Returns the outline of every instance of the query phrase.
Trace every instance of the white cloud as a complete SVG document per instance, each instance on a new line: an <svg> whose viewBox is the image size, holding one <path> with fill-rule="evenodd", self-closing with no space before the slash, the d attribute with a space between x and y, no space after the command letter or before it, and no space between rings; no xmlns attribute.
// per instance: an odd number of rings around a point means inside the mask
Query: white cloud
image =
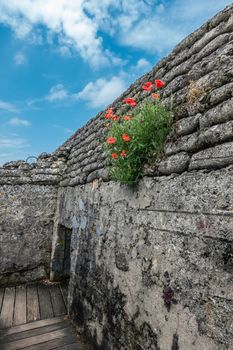
<svg viewBox="0 0 233 350"><path fill-rule="evenodd" d="M85 101L89 107L94 108L101 108L106 106L109 104L123 92L126 90L127 86L137 78L146 72L150 70L152 65L149 61L144 58L140 58L135 65L128 66L127 70L121 70L118 76L114 76L109 79L103 78L99 78L94 82L90 82L86 84L82 91L75 93L65 88L63 84L58 84L52 87L51 88L48 95L44 97L34 99L28 102L31 107L33 104L40 103L46 100L51 103L62 102L69 105L78 101ZM67 130L67 132L72 132L72 130Z"/></svg>
<svg viewBox="0 0 233 350"><path fill-rule="evenodd" d="M107 32L111 34L119 34L119 30L122 31L127 31L131 29L134 23L144 16L149 16L150 12L154 5L154 0L146 0L148 1L140 0L124 0L120 1L110 0L103 0L99 1L93 0L85 0L83 2L85 10L89 13L98 25L100 29Z"/></svg>
<svg viewBox="0 0 233 350"><path fill-rule="evenodd" d="M25 160L31 154L31 147L28 141L28 140L25 139L14 133L9 133L7 134L0 134L0 165L10 161L19 159L23 159Z"/></svg>
<svg viewBox="0 0 233 350"><path fill-rule="evenodd" d="M104 78L100 78L94 82L89 82L83 89L83 90L77 93L69 91L65 88L63 84L58 84L52 87L51 88L48 95L40 98L36 98L28 102L29 106L46 101L48 101L51 103L63 103L68 104L74 103L79 101L83 101L87 102L88 106L92 108L101 108L109 104L125 90L127 86L127 81L132 80L132 76L135 77L135 72L132 74L122 71L119 76L114 76L108 80ZM66 132L71 132L74 130L67 129Z"/></svg>
<svg viewBox="0 0 233 350"><path fill-rule="evenodd" d="M145 50L151 53L156 53L163 54L169 51L186 36L219 11L223 9L227 5L232 3L228 0L221 0L214 2L211 0L198 0L194 1L188 0L176 0L171 2L167 1L163 1L157 2L157 4L148 16L142 16L140 20L133 23L130 28L123 28L120 32L119 39L121 44L127 46Z"/></svg>
<svg viewBox="0 0 233 350"><path fill-rule="evenodd" d="M6 163L6 162L10 162L13 160L26 160L29 155L30 157L30 153L25 149L18 149L20 150L14 149L10 149L8 152L8 150L1 152L1 149L0 152L0 166Z"/></svg>
<svg viewBox="0 0 233 350"><path fill-rule="evenodd" d="M25 56L22 52L17 52L19 53L16 53L14 57L14 61L15 65L22 66L26 64L27 62L27 60Z"/></svg>
<svg viewBox="0 0 233 350"><path fill-rule="evenodd" d="M169 50L191 31L231 2L227 0L198 0L194 1L188 0L176 0L172 1L164 0L103 0L99 1L93 0L0 0L0 21L12 27L18 37L23 38L30 37L33 42L41 43L43 36L39 28L41 24L46 31L44 36L49 44L57 43L59 52L63 55L70 55L74 52L79 54L82 58L94 67L109 64L122 65L124 61L104 47L102 32L106 33L123 45L151 52L163 53Z"/></svg>
<svg viewBox="0 0 233 350"><path fill-rule="evenodd" d="M16 118L13 118L9 120L9 124L15 126L29 126L31 124L28 120L17 118L19 117L14 117Z"/></svg>
<svg viewBox="0 0 233 350"><path fill-rule="evenodd" d="M141 21L126 35L122 34L120 40L121 44L131 47L142 49L151 52L163 53L164 51L169 49L174 46L184 37L184 32L174 27L172 28L164 24L159 22L156 17L152 20L146 19Z"/></svg>
<svg viewBox="0 0 233 350"><path fill-rule="evenodd" d="M144 58L142 58L137 61L136 65L132 66L131 66L130 70L135 73L137 74L138 73L141 75L148 71L152 68L152 66L150 62Z"/></svg>
<svg viewBox="0 0 233 350"><path fill-rule="evenodd" d="M13 152L0 152L0 166L6 163L6 162L13 161L11 160L16 158L20 159L22 159L25 157L21 156L18 157L17 153Z"/></svg>
<svg viewBox="0 0 233 350"><path fill-rule="evenodd" d="M86 15L83 6L83 0L58 0L49 0L51 1L43 0L1 0L0 5L0 21L9 25L15 30L16 34L21 37L29 35L36 26L43 25L50 31L64 38L81 56L84 60L88 61L91 65L96 66L103 64L109 63L109 59L105 55L102 45L102 39L97 35L98 27L97 23Z"/></svg>
<svg viewBox="0 0 233 350"><path fill-rule="evenodd" d="M71 51L69 47L64 45L65 46L60 46L58 49L58 50L62 56L69 57L73 56L72 55Z"/></svg>
<svg viewBox="0 0 233 350"><path fill-rule="evenodd" d="M17 137L13 138L5 136L1 137L0 138L0 150L3 149L19 149L24 148L29 146L26 140L22 138Z"/></svg>
<svg viewBox="0 0 233 350"><path fill-rule="evenodd" d="M75 131L75 130L68 128L64 128L64 132L69 133L74 133Z"/></svg>
<svg viewBox="0 0 233 350"><path fill-rule="evenodd" d="M186 21L187 23L191 20L203 21L224 8L224 7L228 5L232 5L232 1L226 0L220 0L216 1L208 0L203 1L203 0L190 1L184 0L175 0L172 9L176 9L178 16L178 20L182 19Z"/></svg>
<svg viewBox="0 0 233 350"><path fill-rule="evenodd" d="M54 124L53 127L57 129L59 129L66 133L73 133L76 131L74 129L66 128L63 126L58 124Z"/></svg>
<svg viewBox="0 0 233 350"><path fill-rule="evenodd" d="M126 88L126 84L123 78L114 76L110 80L102 79L98 79L97 81L88 83L81 92L76 94L76 98L82 100L86 101L91 108L100 108L105 107L109 104L123 92Z"/></svg>
<svg viewBox="0 0 233 350"><path fill-rule="evenodd" d="M57 85L52 87L50 90L49 94L44 98L50 102L59 101L61 101L68 98L69 96L68 92L67 91L62 84L57 84Z"/></svg>
<svg viewBox="0 0 233 350"><path fill-rule="evenodd" d="M48 94L45 96L32 99L31 98L28 102L27 100L27 105L31 107L36 104L41 103L45 101L47 101L51 103L57 102L61 102L65 100L69 101L72 97L72 94L67 91L63 85L64 84L58 84L51 87Z"/></svg>
<svg viewBox="0 0 233 350"><path fill-rule="evenodd" d="M0 110L7 111L7 112L11 112L15 113L19 111L17 109L13 104L0 100Z"/></svg>
<svg viewBox="0 0 233 350"><path fill-rule="evenodd" d="M9 152L4 153L0 152L0 165L5 163L6 162L7 162L13 159L14 155L14 153L7 153Z"/></svg>

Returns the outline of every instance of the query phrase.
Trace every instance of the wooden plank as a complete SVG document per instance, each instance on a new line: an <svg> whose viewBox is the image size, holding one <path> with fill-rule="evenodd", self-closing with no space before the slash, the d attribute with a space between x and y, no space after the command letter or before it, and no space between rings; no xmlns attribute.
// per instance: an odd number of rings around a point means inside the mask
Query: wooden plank
<svg viewBox="0 0 233 350"><path fill-rule="evenodd" d="M26 301L26 287L25 285L21 285L16 287L15 303L14 314L13 322L13 326L17 325L24 324L27 322Z"/></svg>
<svg viewBox="0 0 233 350"><path fill-rule="evenodd" d="M22 349L23 350L42 350L63 349L63 345L64 347L64 349L71 350L84 350L84 348L80 348L78 344L73 342L73 340L72 339L72 344L68 345L65 345L70 343L70 339L67 337L62 338L53 340L40 344L30 346ZM69 346L74 346L70 348L69 347Z"/></svg>
<svg viewBox="0 0 233 350"><path fill-rule="evenodd" d="M50 288L51 300L53 308L54 316L66 315L66 309L59 285L57 284L55 285L50 285Z"/></svg>
<svg viewBox="0 0 233 350"><path fill-rule="evenodd" d="M2 306L0 317L0 322L1 328L7 328L12 326L13 318L14 305L15 297L15 287L8 287L4 289L6 290L5 291Z"/></svg>
<svg viewBox="0 0 233 350"><path fill-rule="evenodd" d="M37 289L37 285L33 284L34 285L28 285L27 288L27 294L26 292L27 298L27 322L35 321L40 319L39 303Z"/></svg>
<svg viewBox="0 0 233 350"><path fill-rule="evenodd" d="M60 284L60 287L63 298L66 308L67 310L68 308L68 284L66 283L62 283L64 284Z"/></svg>
<svg viewBox="0 0 233 350"><path fill-rule="evenodd" d="M48 285L39 284L38 287L39 305L40 309L40 313L41 319L43 319L50 318L54 316L52 306L50 294Z"/></svg>
<svg viewBox="0 0 233 350"><path fill-rule="evenodd" d="M33 329L22 332L17 333L3 336L1 339L2 341L2 343L7 343L18 340L30 338L36 336L41 335L52 332L57 330L64 329L70 327L69 323L64 321L62 321L62 322Z"/></svg>
<svg viewBox="0 0 233 350"><path fill-rule="evenodd" d="M59 323L63 321L64 321L64 317L58 317L54 318L42 320L41 320L33 322L18 326L15 326L6 330L0 330L0 338L6 336L4 335L8 335L26 331L46 326L53 324Z"/></svg>
<svg viewBox="0 0 233 350"><path fill-rule="evenodd" d="M7 350L17 350L29 347L30 346L48 342L48 341L53 340L54 340L66 337L70 339L70 343L75 341L76 340L74 332L69 329L71 328L66 328L64 329L63 329L48 333L41 335L34 336L26 339L22 339L20 340L7 343ZM45 350L46 349L47 350L45 344L44 345L43 349Z"/></svg>

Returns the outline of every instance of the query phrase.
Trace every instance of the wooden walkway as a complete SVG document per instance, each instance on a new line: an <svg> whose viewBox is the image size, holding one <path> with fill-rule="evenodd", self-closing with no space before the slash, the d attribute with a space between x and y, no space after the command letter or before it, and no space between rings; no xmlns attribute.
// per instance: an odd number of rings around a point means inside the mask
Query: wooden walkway
<svg viewBox="0 0 233 350"><path fill-rule="evenodd" d="M19 349L32 350L48 350L52 349L63 350L82 350L87 349L77 338L76 333L65 315L67 312L67 285L38 283L29 285L22 285L14 287L0 288L0 350L15 350Z"/></svg>

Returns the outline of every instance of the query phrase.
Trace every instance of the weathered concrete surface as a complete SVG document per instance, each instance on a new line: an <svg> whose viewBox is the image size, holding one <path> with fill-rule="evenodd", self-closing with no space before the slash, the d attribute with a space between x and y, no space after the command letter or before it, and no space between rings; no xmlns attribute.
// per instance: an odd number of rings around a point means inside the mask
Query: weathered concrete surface
<svg viewBox="0 0 233 350"><path fill-rule="evenodd" d="M56 207L57 193L57 188L61 175L65 168L65 163L66 149L61 150L55 155L45 153L39 156L37 162L33 164L29 164L24 161L8 162L0 168L0 285L9 284L14 284L27 281L31 281L48 276L49 270L53 228L53 221Z"/></svg>
<svg viewBox="0 0 233 350"><path fill-rule="evenodd" d="M16 185L14 186L4 185L0 187L0 285L9 284L13 284L45 277L48 276L49 268L53 227L53 220L56 207L57 190L54 186Z"/></svg>
<svg viewBox="0 0 233 350"><path fill-rule="evenodd" d="M70 311L91 339L95 341L95 349L137 349L222 350L231 349L233 338L232 318L233 306L233 205L233 168L208 173L196 172L157 178L144 178L137 191L131 191L125 187L111 182L106 183L95 181L90 184L74 188L70 187L59 190L59 203L55 219L61 224L73 229L71 256L71 276L69 292ZM163 292L166 287L171 289L174 293L169 312L164 303Z"/></svg>

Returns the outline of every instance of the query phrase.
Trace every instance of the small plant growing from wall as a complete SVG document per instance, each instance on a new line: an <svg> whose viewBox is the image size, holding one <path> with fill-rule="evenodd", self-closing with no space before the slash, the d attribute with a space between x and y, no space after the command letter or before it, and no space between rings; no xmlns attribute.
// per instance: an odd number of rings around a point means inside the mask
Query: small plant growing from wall
<svg viewBox="0 0 233 350"><path fill-rule="evenodd" d="M109 129L106 142L106 148L107 154L111 162L109 172L112 179L131 186L135 186L143 175L143 165L156 159L163 151L165 141L172 128L172 113L164 107L161 102L160 95L157 90L163 87L166 84L160 80L155 80L155 83L148 82L141 88L146 91L151 91L154 85L157 91L151 94L149 100L138 107L136 100L132 98L126 98L123 102L131 106L131 112L127 115L121 116L115 115L112 108L107 110L105 117L108 121L105 125Z"/></svg>
<svg viewBox="0 0 233 350"><path fill-rule="evenodd" d="M189 83L188 91L187 96L187 101L188 105L191 105L197 102L200 97L204 95L205 91L205 89L197 84L198 83L192 80Z"/></svg>

